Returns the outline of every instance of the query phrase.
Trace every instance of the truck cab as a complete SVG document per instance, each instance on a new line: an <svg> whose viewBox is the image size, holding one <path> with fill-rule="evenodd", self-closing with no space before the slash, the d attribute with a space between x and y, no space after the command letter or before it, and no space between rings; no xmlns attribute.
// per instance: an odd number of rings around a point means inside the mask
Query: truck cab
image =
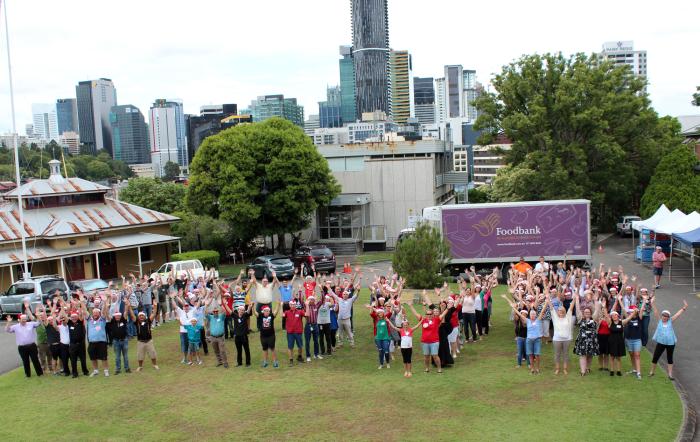
<svg viewBox="0 0 700 442"><path fill-rule="evenodd" d="M626 216L622 216L619 221L616 225L616 233L620 236L624 236L633 234L632 223L634 221L639 221L642 219L638 216L632 215L628 215Z"/></svg>

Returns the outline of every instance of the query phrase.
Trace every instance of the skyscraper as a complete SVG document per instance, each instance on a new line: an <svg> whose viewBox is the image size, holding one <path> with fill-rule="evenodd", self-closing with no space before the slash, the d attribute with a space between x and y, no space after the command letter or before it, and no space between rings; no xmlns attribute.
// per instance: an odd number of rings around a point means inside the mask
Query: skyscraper
<svg viewBox="0 0 700 442"><path fill-rule="evenodd" d="M300 127L304 128L304 111L303 106L297 104L296 98L286 98L281 94L261 96L251 102L250 111L251 111L255 122L262 121L274 117L280 117L288 120Z"/></svg>
<svg viewBox="0 0 700 442"><path fill-rule="evenodd" d="M373 112L379 110L391 115L391 86L389 76L389 41L387 0L351 0L351 4L353 47L353 57L355 77L356 101L356 115L360 116L365 112Z"/></svg>
<svg viewBox="0 0 700 442"><path fill-rule="evenodd" d="M144 117L138 108L132 105L112 106L110 117L113 137L113 155L114 159L123 161L127 164L141 164L149 162L150 158L150 151L148 127L145 122Z"/></svg>
<svg viewBox="0 0 700 442"><path fill-rule="evenodd" d="M340 54L342 57L339 61L340 81L341 103L341 120L343 124L348 124L357 121L356 106L355 75L352 54L352 46L340 46Z"/></svg>
<svg viewBox="0 0 700 442"><path fill-rule="evenodd" d="M341 118L341 91L339 86L327 87L327 100L323 102L319 102L319 120L321 128L331 128L340 127L344 124Z"/></svg>
<svg viewBox="0 0 700 442"><path fill-rule="evenodd" d="M76 87L79 132L82 144L86 145L93 153L105 148L112 156L112 137L110 119L111 108L117 104L116 89L110 79L101 78L97 80L81 81Z"/></svg>
<svg viewBox="0 0 700 442"><path fill-rule="evenodd" d="M633 41L614 41L612 42L604 42L603 47L602 56L618 65L629 65L634 75L647 78L647 52L639 50L635 52Z"/></svg>
<svg viewBox="0 0 700 442"><path fill-rule="evenodd" d="M398 124L405 124L409 118L415 117L415 110L413 101L414 87L412 73L412 61L411 56L408 51L402 50L391 50L390 55L390 81L392 89L391 98L391 105L393 121Z"/></svg>
<svg viewBox="0 0 700 442"><path fill-rule="evenodd" d="M205 138L216 134L236 124L251 119L242 117L229 123L226 119L233 116L238 116L238 111L237 104L229 103L230 104L212 105L205 105L200 107L200 115L186 115L185 118L187 131L188 157L190 161L194 158L195 153Z"/></svg>
<svg viewBox="0 0 700 442"><path fill-rule="evenodd" d="M447 105L446 100L445 77L441 78L435 78L435 109L436 123L441 124L445 122L447 118Z"/></svg>
<svg viewBox="0 0 700 442"><path fill-rule="evenodd" d="M56 109L58 129L58 134L61 135L65 132L78 132L79 129L78 124L78 119L77 102L75 98L67 98L63 99L58 99L56 103Z"/></svg>
<svg viewBox="0 0 700 442"><path fill-rule="evenodd" d="M472 70L466 70L460 65L447 65L444 69L445 77L435 80L436 106L436 118L438 123L443 123L450 119L460 119L472 123L476 120L477 114L476 108L474 103L479 94L479 86L476 80L476 71Z"/></svg>
<svg viewBox="0 0 700 442"><path fill-rule="evenodd" d="M149 111L149 129L151 152L151 158L155 175L159 177L163 175L163 168L167 162L177 163L186 171L188 167L186 131L182 101L176 100L156 99Z"/></svg>
<svg viewBox="0 0 700 442"><path fill-rule="evenodd" d="M435 96L434 79L431 77L413 77L414 91L414 98L415 116L420 124L434 124L436 119L435 116Z"/></svg>
<svg viewBox="0 0 700 442"><path fill-rule="evenodd" d="M58 141L59 137L56 110L56 106L52 104L41 104L32 104L33 124L33 130L34 136L44 140L53 140Z"/></svg>
<svg viewBox="0 0 700 442"><path fill-rule="evenodd" d="M479 86L476 80L476 70L467 70L465 69L462 76L463 80L463 107L464 105L463 115L468 118L471 123L474 123L477 117L477 110L475 104L475 102L479 95Z"/></svg>

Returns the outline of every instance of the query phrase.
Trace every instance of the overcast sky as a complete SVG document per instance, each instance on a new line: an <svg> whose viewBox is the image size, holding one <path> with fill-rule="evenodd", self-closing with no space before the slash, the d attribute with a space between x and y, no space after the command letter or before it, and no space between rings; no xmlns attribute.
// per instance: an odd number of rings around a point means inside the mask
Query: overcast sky
<svg viewBox="0 0 700 442"><path fill-rule="evenodd" d="M110 2L95 0L8 0L8 9L18 131L23 134L25 124L31 122L31 103L55 102L57 98L74 97L77 81L105 77L114 80L119 104L137 105L145 115L155 98L181 98L187 113L199 113L199 105L232 102L244 109L258 95L281 93L298 99L305 107L305 115L318 113L317 101L324 100L326 85L338 84L338 45L351 44L350 0L275 0L237 1L123 0ZM635 48L648 50L649 89L653 105L661 115L700 114L700 109L690 106L691 95L700 81L700 58L698 54L700 1L639 2L626 0L577 2L529 1L389 0L390 44L395 49L408 49L413 55L414 76L441 76L444 64L462 64L465 68L476 69L479 81L486 84L500 67L525 53L561 51L566 54L599 51L604 41L634 40ZM0 132L8 132L11 126L4 30L3 23L0 65Z"/></svg>

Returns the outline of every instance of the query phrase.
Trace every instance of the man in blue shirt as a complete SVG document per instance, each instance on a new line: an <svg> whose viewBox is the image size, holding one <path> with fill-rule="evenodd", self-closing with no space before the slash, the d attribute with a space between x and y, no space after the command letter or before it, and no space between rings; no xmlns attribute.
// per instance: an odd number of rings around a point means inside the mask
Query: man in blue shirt
<svg viewBox="0 0 700 442"><path fill-rule="evenodd" d="M217 360L217 367L222 365L228 369L227 354L225 347L225 341L224 337L226 320L226 314L230 315L231 313L226 303L222 301L221 306L216 305L214 306L211 313L207 315L207 319L209 327L209 338L215 353ZM219 310L223 308L223 312Z"/></svg>
<svg viewBox="0 0 700 442"><path fill-rule="evenodd" d="M92 310L92 316L85 307L85 313L88 318L86 321L88 346L88 355L93 366L93 370L90 376L93 377L99 375L98 362L102 360L102 366L105 377L109 376L107 350L107 338L106 327L107 323L105 318L108 314L109 310L109 304L105 295L102 293L95 297L95 306Z"/></svg>

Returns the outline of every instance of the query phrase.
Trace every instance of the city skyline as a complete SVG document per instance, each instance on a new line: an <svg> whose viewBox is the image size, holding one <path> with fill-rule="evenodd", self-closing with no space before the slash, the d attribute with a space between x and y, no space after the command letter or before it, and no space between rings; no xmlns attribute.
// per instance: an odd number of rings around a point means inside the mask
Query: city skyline
<svg viewBox="0 0 700 442"><path fill-rule="evenodd" d="M112 79L119 90L119 103L147 109L154 99L164 96L182 98L186 113L198 114L200 105L237 103L242 107L260 95L279 94L297 98L309 115L326 96L326 86L338 84L338 46L352 43L349 2L308 0L303 11L288 2L275 2L276 15L269 15L269 5L257 4L234 5L222 4L216 15L206 8L194 11L163 7L164 1L138 3L140 14L131 16L129 2L111 12L109 23L88 20L96 9L83 0L67 3L10 1L8 7L18 133L32 120L32 103L55 103L55 99L74 97L77 82L104 77ZM625 13L626 20L617 20L615 15L598 13L606 4L597 1L577 13L579 23L589 18L598 25L584 33L570 33L570 12L538 10L515 2L504 2L508 15L479 4L461 6L447 0L435 0L416 17L417 1L389 1L390 47L408 50L413 58L413 75L439 77L445 64L459 64L477 71L479 81L487 87L492 74L524 53L561 51L565 54L600 52L602 41L633 40L636 48L649 53L649 91L653 106L662 116L698 113L689 103L698 81L693 74L700 69L700 59L687 56L692 42L700 40L700 31L680 19L676 9L646 10L627 0L616 7ZM0 133L11 130L6 61L0 69ZM480 19L491 14L498 17L499 39L464 39L464 16L480 18L469 21L469 35L491 35L492 21ZM161 28L157 39L149 39L153 17L188 25ZM247 44L227 44L227 37L257 35ZM256 17L265 17L268 35L259 36ZM700 5L688 1L683 16L700 11ZM129 23L130 32L114 37L121 24ZM70 16L76 20L54 20L55 16ZM44 39L36 30L52 35L53 39ZM288 25L292 20L294 38L290 38ZM39 62L33 55L45 54ZM284 36L272 29L284 29ZM443 14L447 7L455 13ZM64 61L73 54L71 64Z"/></svg>

